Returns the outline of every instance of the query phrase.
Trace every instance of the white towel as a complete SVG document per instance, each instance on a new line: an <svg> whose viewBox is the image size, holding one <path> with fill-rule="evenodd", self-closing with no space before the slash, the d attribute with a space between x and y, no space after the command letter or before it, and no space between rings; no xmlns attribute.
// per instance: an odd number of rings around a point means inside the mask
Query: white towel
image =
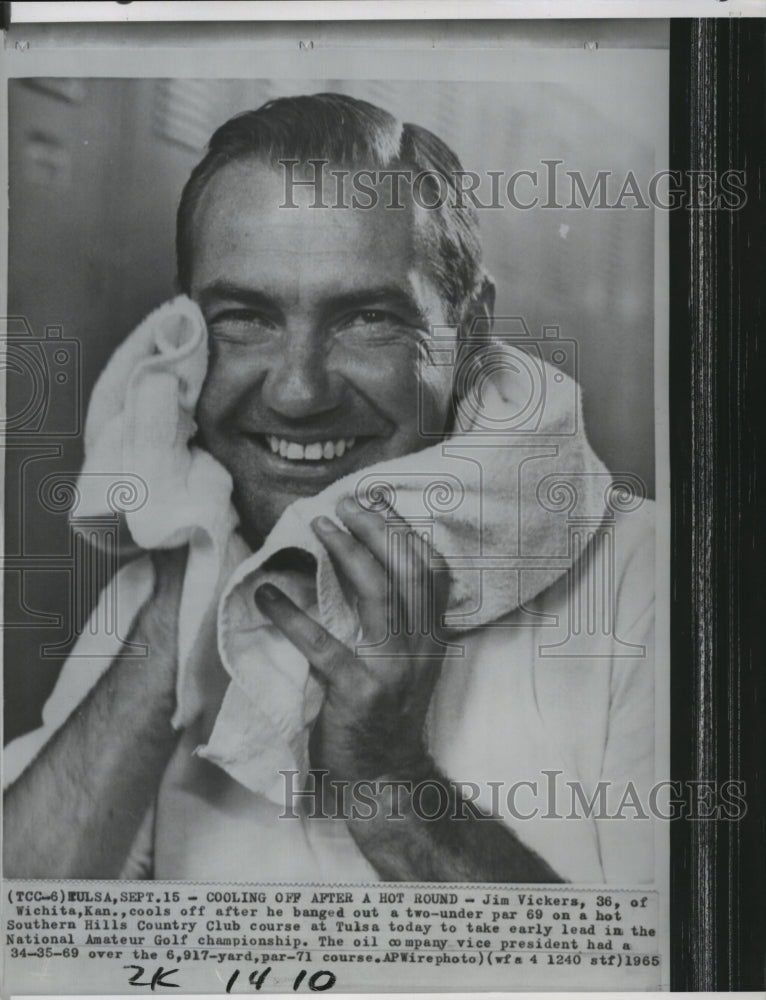
<svg viewBox="0 0 766 1000"><path fill-rule="evenodd" d="M147 504L126 516L135 543L146 549L190 542L190 556L180 609L179 707L173 722L185 725L201 707L200 664L193 659L201 628L217 602L218 649L231 680L207 745L197 750L247 787L280 803L283 799L282 770L307 771L309 730L321 707L322 692L304 659L258 611L253 594L263 582L273 581L347 645L356 645L360 627L354 608L348 603L326 552L309 525L320 513L334 520L337 500L350 495L385 512L387 498L401 518L431 534L434 546L449 566L450 584L445 624L457 632L492 622L528 602L568 570L571 560L569 517L574 513L583 525L597 526L604 516L608 474L589 446L583 428L579 390L569 377L533 356L523 367L539 372L541 404L521 428L511 415L524 413L529 380L515 379L511 364L483 383L480 401L462 407L453 437L410 455L384 462L342 478L316 496L295 501L285 511L257 554L248 554L241 542L232 545L237 519L230 502L231 478L211 456L189 444L195 432L193 413L208 362L204 322L196 306L182 296L153 313L116 352L93 392L86 431L86 460L82 476L114 467L114 456L122 456L115 473L141 474L148 488ZM317 576L261 568L275 552L297 548L313 554Z"/></svg>
<svg viewBox="0 0 766 1000"><path fill-rule="evenodd" d="M190 545L179 615L179 668L174 726L186 725L202 710L201 665L193 657L202 624L223 582L221 574L226 564L245 557L249 550L233 532L239 520L231 503L232 477L207 452L190 444L196 432L194 412L207 369L208 353L206 325L197 305L183 295L153 311L117 349L93 388L85 429L85 459L78 483L77 519L104 514L106 498L127 500L125 519L133 540L143 550Z"/></svg>

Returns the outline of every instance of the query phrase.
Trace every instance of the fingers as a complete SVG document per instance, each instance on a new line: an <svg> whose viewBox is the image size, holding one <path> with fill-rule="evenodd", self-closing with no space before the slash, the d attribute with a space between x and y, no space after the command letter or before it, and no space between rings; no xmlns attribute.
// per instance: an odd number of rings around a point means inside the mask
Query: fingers
<svg viewBox="0 0 766 1000"><path fill-rule="evenodd" d="M285 636L306 658L325 683L331 684L338 679L338 674L348 668L350 659L353 655L350 650L337 640L325 629L306 614L280 590L271 584L264 584L256 590L255 597L258 608L274 623Z"/></svg>
<svg viewBox="0 0 766 1000"><path fill-rule="evenodd" d="M372 553L394 585L394 592L408 605L421 592L430 554L427 538L422 536L394 511L390 511L385 519L379 514L363 510L352 499L348 498L339 504L338 513L362 548Z"/></svg>
<svg viewBox="0 0 766 1000"><path fill-rule="evenodd" d="M351 533L371 552L381 565L386 566L388 557L386 520L380 514L365 510L351 498L347 497L339 503L336 509L339 516ZM397 522L403 527L407 527L406 523L393 511L389 511L387 516L390 521Z"/></svg>
<svg viewBox="0 0 766 1000"><path fill-rule="evenodd" d="M352 535L339 529L327 518L318 518L312 525L328 552L338 575L349 587L353 595L363 632L368 642L382 641L387 629L387 610L391 601L389 580L383 565L374 557L368 548Z"/></svg>
<svg viewBox="0 0 766 1000"><path fill-rule="evenodd" d="M351 584L359 599L359 612L366 635L374 640L390 629L394 635L408 635L432 633L435 625L435 610L444 603L434 597L442 592L447 581L445 574L438 574L438 581L433 574L435 555L427 535L414 529L393 511L385 519L376 513L362 510L351 498L339 503L338 512L351 534L340 531L329 519L319 518L312 524L329 552L337 569Z"/></svg>
<svg viewBox="0 0 766 1000"><path fill-rule="evenodd" d="M413 581L413 571L422 575L430 560L431 550L427 536L417 531L393 510L388 512L385 519L379 514L364 510L348 497L338 505L338 514L352 533L375 557L393 578L402 594L406 594Z"/></svg>
<svg viewBox="0 0 766 1000"><path fill-rule="evenodd" d="M368 547L361 543L352 535L339 529L329 518L319 517L312 522L312 526L327 549L336 567L353 587L361 600L377 600L385 590L386 576L383 563L376 558Z"/></svg>

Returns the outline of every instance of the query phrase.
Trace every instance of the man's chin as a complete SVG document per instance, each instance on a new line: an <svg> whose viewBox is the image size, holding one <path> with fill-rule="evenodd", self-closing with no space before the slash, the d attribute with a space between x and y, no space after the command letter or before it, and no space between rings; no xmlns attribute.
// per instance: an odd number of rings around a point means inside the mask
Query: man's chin
<svg viewBox="0 0 766 1000"><path fill-rule="evenodd" d="M272 491L267 497L262 493L249 493L245 491L238 495L235 491L234 504L240 516L241 530L244 538L253 550L258 548L273 529L287 508L296 501L318 495L332 483L324 484L302 484L300 490L292 489L288 490L280 489Z"/></svg>

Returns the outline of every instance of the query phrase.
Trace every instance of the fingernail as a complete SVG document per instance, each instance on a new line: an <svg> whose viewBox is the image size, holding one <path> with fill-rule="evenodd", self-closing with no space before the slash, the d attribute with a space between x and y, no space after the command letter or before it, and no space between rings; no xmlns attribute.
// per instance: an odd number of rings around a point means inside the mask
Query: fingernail
<svg viewBox="0 0 766 1000"><path fill-rule="evenodd" d="M255 595L256 600L264 600L268 602L272 602L278 600L282 595L279 589L271 584L267 583L257 588Z"/></svg>
<svg viewBox="0 0 766 1000"><path fill-rule="evenodd" d="M326 516L320 516L315 519L314 524L319 531L329 533L335 533L339 530L335 524Z"/></svg>
<svg viewBox="0 0 766 1000"><path fill-rule="evenodd" d="M354 500L349 497L342 499L337 508L344 513L349 514L357 513L359 509Z"/></svg>

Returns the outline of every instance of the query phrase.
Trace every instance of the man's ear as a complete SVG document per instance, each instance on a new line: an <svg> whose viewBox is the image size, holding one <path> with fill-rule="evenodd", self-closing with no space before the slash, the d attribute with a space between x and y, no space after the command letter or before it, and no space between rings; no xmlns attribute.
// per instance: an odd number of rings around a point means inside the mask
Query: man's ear
<svg viewBox="0 0 766 1000"><path fill-rule="evenodd" d="M461 324L461 335L463 339L469 337L474 329L483 334L491 333L494 319L494 311L496 291L495 282L485 273L476 292L471 298L463 313Z"/></svg>

